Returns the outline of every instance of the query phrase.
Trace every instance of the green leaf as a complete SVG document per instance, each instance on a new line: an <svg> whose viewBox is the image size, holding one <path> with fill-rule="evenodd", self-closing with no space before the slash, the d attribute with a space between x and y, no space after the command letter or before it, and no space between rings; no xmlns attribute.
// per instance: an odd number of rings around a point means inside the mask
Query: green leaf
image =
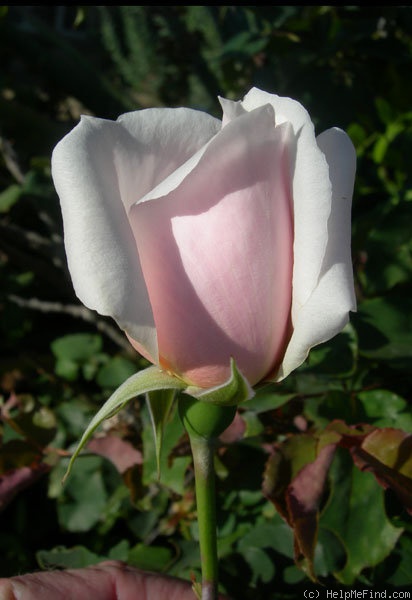
<svg viewBox="0 0 412 600"><path fill-rule="evenodd" d="M201 563L199 546L198 542L191 539L180 539L176 545L178 556L177 560L173 563L169 569L169 574L181 578L191 578L193 581L193 576L200 575L200 567Z"/></svg>
<svg viewBox="0 0 412 600"><path fill-rule="evenodd" d="M84 334L72 334L56 339L51 345L52 351L56 358L64 360L71 361L78 363L82 363L93 357L101 351L102 347L102 339L100 335Z"/></svg>
<svg viewBox="0 0 412 600"><path fill-rule="evenodd" d="M407 402L405 399L389 390L380 389L370 390L358 393L358 397L362 404L365 413L377 427L394 427L408 431L412 431L412 416Z"/></svg>
<svg viewBox="0 0 412 600"><path fill-rule="evenodd" d="M131 361L121 356L115 356L103 365L98 371L96 379L97 384L103 388L108 389L115 389L121 385L124 381L136 372L136 365Z"/></svg>
<svg viewBox="0 0 412 600"><path fill-rule="evenodd" d="M337 571L344 567L346 556L345 548L338 536L331 531L322 527L319 528L317 543L315 551L314 566L315 573L319 576L326 577L332 573Z"/></svg>
<svg viewBox="0 0 412 600"><path fill-rule="evenodd" d="M343 331L332 339L312 349L306 362L300 369L298 373L309 373L322 374L335 376L347 376L351 374L354 368L357 350L357 340L356 333L351 324L348 324Z"/></svg>
<svg viewBox="0 0 412 600"><path fill-rule="evenodd" d="M163 390L155 390L151 391L146 394L146 400L152 424L156 451L156 457L158 477L160 480L160 469L161 467L160 460L163 438L164 429L170 415L176 393L175 389L167 389Z"/></svg>
<svg viewBox="0 0 412 600"><path fill-rule="evenodd" d="M269 556L265 551L257 547L252 546L245 548L243 555L252 572L252 586L254 586L260 581L267 583L274 579L275 573L275 566Z"/></svg>
<svg viewBox="0 0 412 600"><path fill-rule="evenodd" d="M95 406L87 401L84 396L70 398L70 400L61 402L56 409L56 413L59 424L64 425L64 429L68 436L72 438L80 438L83 432L87 426L93 415L95 410Z"/></svg>
<svg viewBox="0 0 412 600"><path fill-rule="evenodd" d="M165 510L165 505L169 499L169 497L166 490L164 495L168 498L165 503L158 501L161 499L159 494L153 498L155 499L154 505L150 505L150 510L133 511L133 512L128 519L128 527L137 539L145 540L149 536L156 530Z"/></svg>
<svg viewBox="0 0 412 600"><path fill-rule="evenodd" d="M90 438L94 432L103 421L120 411L129 401L138 396L156 390L163 390L172 389L179 390L183 389L187 386L180 380L155 366L152 366L133 375L120 386L110 397L90 422L79 443L71 459L65 476L63 481L66 480L78 455Z"/></svg>
<svg viewBox="0 0 412 600"><path fill-rule="evenodd" d="M332 465L330 473L331 483L331 494L320 521L322 527L331 531L341 540L346 550L347 558L344 568L335 574L340 581L347 585L353 584L364 568L374 566L381 562L393 549L403 529L394 527L389 521L385 513L383 493L372 474L360 471L353 465L350 457L339 452Z"/></svg>
<svg viewBox="0 0 412 600"><path fill-rule="evenodd" d="M193 386L189 386L185 391L186 394L190 395L199 400L221 405L234 405L239 404L248 400L254 396L254 392L247 380L237 368L235 361L231 358L231 375L227 382L219 386L206 389Z"/></svg>
<svg viewBox="0 0 412 600"><path fill-rule="evenodd" d="M342 420L349 424L358 422L364 420L364 413L358 410L363 407L357 403L351 402L351 396L348 391L336 390L332 389L323 395L319 395L319 397L309 398L305 401L304 410L304 414L309 420L313 421L319 426L325 426L332 421L338 419Z"/></svg>
<svg viewBox="0 0 412 600"><path fill-rule="evenodd" d="M75 381L78 377L80 368L78 364L74 361L66 359L58 359L56 362L55 371L58 376L69 381Z"/></svg>
<svg viewBox="0 0 412 600"><path fill-rule="evenodd" d="M238 544L238 551L243 554L245 550L249 547L266 548L270 548L289 558L293 558L293 533L291 528L277 514L272 521L263 521L255 525L250 531L243 535Z"/></svg>
<svg viewBox="0 0 412 600"><path fill-rule="evenodd" d="M101 561L101 557L90 551L85 546L75 546L71 548L62 547L57 547L49 551L45 550L41 550L36 553L36 558L41 569L47 570L54 569L61 569L84 568L96 564Z"/></svg>
<svg viewBox="0 0 412 600"><path fill-rule="evenodd" d="M283 577L286 584L293 585L302 581L306 576L303 571L294 565L285 568L283 572Z"/></svg>
<svg viewBox="0 0 412 600"><path fill-rule="evenodd" d="M140 569L158 572L165 571L173 558L173 553L169 548L163 547L147 546L140 543L129 551L128 560L128 564L129 564Z"/></svg>
<svg viewBox="0 0 412 600"><path fill-rule="evenodd" d="M13 205L18 201L22 192L22 188L16 184L12 184L6 189L0 193L0 213L4 213L8 212Z"/></svg>
<svg viewBox="0 0 412 600"><path fill-rule="evenodd" d="M373 159L377 164L381 164L386 153L389 145L389 140L383 135L379 137L374 146L372 153Z"/></svg>
<svg viewBox="0 0 412 600"><path fill-rule="evenodd" d="M388 583L397 586L412 586L412 573L411 569L412 559L412 538L405 535L402 536L398 545L399 562L395 571L388 580Z"/></svg>
<svg viewBox="0 0 412 600"><path fill-rule="evenodd" d="M263 38L257 39L254 33L249 31L243 31L231 37L228 42L224 45L221 51L223 56L226 57L234 55L245 56L251 56L263 50L267 44L267 39Z"/></svg>
<svg viewBox="0 0 412 600"><path fill-rule="evenodd" d="M126 540L122 540L117 544L111 548L108 554L108 558L112 560L118 560L122 561L127 562L130 548L129 542Z"/></svg>
<svg viewBox="0 0 412 600"><path fill-rule="evenodd" d="M258 413L274 410L285 404L290 400L296 397L296 393L288 393L280 394L276 391L278 386L278 385L269 384L256 392L255 396L248 400L242 403L242 408Z"/></svg>
<svg viewBox="0 0 412 600"><path fill-rule="evenodd" d="M99 521L108 499L108 497L103 478L102 472L103 458L95 456L84 456L77 466L70 480L64 489L63 496L57 506L60 525L69 532L86 532L93 528Z"/></svg>
<svg viewBox="0 0 412 600"><path fill-rule="evenodd" d="M70 381L76 380L81 369L85 378L89 380L94 376L98 363L102 346L102 339L100 335L84 334L72 334L56 339L51 345L52 351L56 358L56 374Z"/></svg>
<svg viewBox="0 0 412 600"><path fill-rule="evenodd" d="M375 104L378 114L380 118L383 123L389 124L396 119L396 115L391 106L385 99L381 97L377 97L375 100Z"/></svg>
<svg viewBox="0 0 412 600"><path fill-rule="evenodd" d="M364 301L358 308L358 313L354 314L353 318L359 337L359 352L367 357L390 362L395 366L409 370L412 356L412 300L409 296L391 294L390 297L380 298Z"/></svg>
<svg viewBox="0 0 412 600"><path fill-rule="evenodd" d="M167 436L164 436L162 447L162 453L160 457L160 472L161 476L160 483L170 489L179 494L183 494L185 489L185 475L187 468L191 461L191 456L175 456L170 460L170 455L175 447L184 434L184 429L177 410L173 405L167 428ZM147 405L142 408L141 413L143 428L142 434L144 463L143 464L143 485L149 485L159 482L157 461L156 446L152 433L152 422Z"/></svg>
<svg viewBox="0 0 412 600"><path fill-rule="evenodd" d="M245 411L241 413L241 417L245 425L245 429L243 433L243 438L254 437L260 435L264 430L264 426L262 422L256 413L251 411Z"/></svg>
<svg viewBox="0 0 412 600"><path fill-rule="evenodd" d="M412 242L410 234L410 224L412 217L412 204L408 202L402 202L376 216L376 220L371 229L365 233L366 238L363 245L363 249L366 259L359 276L367 296L375 297L398 284L410 281L412 273Z"/></svg>

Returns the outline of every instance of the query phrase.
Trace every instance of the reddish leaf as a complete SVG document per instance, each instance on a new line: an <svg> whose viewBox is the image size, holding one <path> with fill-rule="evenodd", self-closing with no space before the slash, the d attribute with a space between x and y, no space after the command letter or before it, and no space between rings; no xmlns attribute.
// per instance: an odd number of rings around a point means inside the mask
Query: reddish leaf
<svg viewBox="0 0 412 600"><path fill-rule="evenodd" d="M132 446L132 444L114 435L108 435L104 437L98 437L90 441L87 448L92 452L108 459L113 463L121 474L131 467L142 464L143 462L142 454Z"/></svg>
<svg viewBox="0 0 412 600"><path fill-rule="evenodd" d="M349 426L341 421L334 421L326 429L340 434L339 446L349 449L355 464L360 470L372 472L379 484L386 489L391 488L396 493L408 512L412 514L412 435L395 428L378 428L365 424L353 426Z"/></svg>
<svg viewBox="0 0 412 600"><path fill-rule="evenodd" d="M323 494L327 474L336 448L335 444L331 444L322 448L314 462L310 463L303 468L288 487L286 499L288 504L289 514L293 520L292 524L295 535L295 557L299 563L306 559L312 577L314 580L313 566L314 554L317 537L319 504Z"/></svg>
<svg viewBox="0 0 412 600"><path fill-rule="evenodd" d="M314 554L317 538L319 509L329 468L337 446L341 447L349 451L356 466L362 470L370 471L384 488L391 488L396 492L408 511L412 513L412 435L399 430L387 428L379 429L369 424L348 425L342 421L333 421L319 434L296 434L274 447L272 455L267 463L264 475L263 492L268 499L272 501L279 513L293 529L294 535L295 561L312 579L316 579L313 567Z"/></svg>
<svg viewBox="0 0 412 600"><path fill-rule="evenodd" d="M268 499L273 502L278 511L285 520L292 526L293 521L290 517L287 504L286 497L287 490L294 477L301 468L316 458L315 450L316 442L314 438L308 434L300 434L292 436L282 443L275 445L274 452L267 462L264 475L263 488L263 492Z"/></svg>
<svg viewBox="0 0 412 600"><path fill-rule="evenodd" d="M409 513L412 514L412 435L397 429L385 428L375 430L365 437L360 447L353 447L351 451L356 466L362 470L370 471L384 488L389 488L393 489Z"/></svg>
<svg viewBox="0 0 412 600"><path fill-rule="evenodd" d="M50 466L44 463L41 463L30 467L24 467L8 472L0 477L0 510L3 510L13 499L18 493L34 483L44 474L50 470Z"/></svg>
<svg viewBox="0 0 412 600"><path fill-rule="evenodd" d="M50 470L50 466L42 462L42 456L40 452L35 449L26 440L14 439L7 442L0 447L0 510L4 509L18 493L36 481L42 475Z"/></svg>
<svg viewBox="0 0 412 600"><path fill-rule="evenodd" d="M345 448L349 448L360 445L367 434L368 434L376 429L374 426L367 424L347 425L345 422L338 420L333 421L327 426L325 431L332 432L340 436L336 438L340 446Z"/></svg>
<svg viewBox="0 0 412 600"><path fill-rule="evenodd" d="M295 435L276 447L275 452L268 462L265 473L263 489L264 493L275 505L278 511L293 529L294 539L295 562L305 570L311 579L316 580L313 565L318 528L318 517L319 505L323 494L326 477L336 448L336 436L328 433L325 439L317 438L308 434Z"/></svg>
<svg viewBox="0 0 412 600"><path fill-rule="evenodd" d="M385 465L393 469L412 480L412 435L400 430L388 428L377 429L367 436L362 444L361 448Z"/></svg>

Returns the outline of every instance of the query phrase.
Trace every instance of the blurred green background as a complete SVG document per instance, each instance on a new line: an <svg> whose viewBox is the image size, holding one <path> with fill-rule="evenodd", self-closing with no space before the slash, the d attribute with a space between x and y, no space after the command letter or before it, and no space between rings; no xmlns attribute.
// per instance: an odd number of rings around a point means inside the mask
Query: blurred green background
<svg viewBox="0 0 412 600"><path fill-rule="evenodd" d="M217 454L221 587L238 600L300 597L313 574L329 588L362 586L411 589L412 523L405 506L412 498L411 431L412 285L412 9L407 6L149 6L91 7L73 6L1 6L0 11L0 389L1 406L0 493L0 577L32 570L93 564L107 557L186 578L199 573L193 481L188 443L176 414L167 426L162 480L158 483L149 416L141 398L106 424L75 468L65 488L60 485L69 454L89 420L113 389L146 363L131 351L115 324L78 305L66 268L59 205L50 177L50 155L55 144L85 113L111 119L126 111L155 106L189 106L220 116L217 95L238 100L253 86L299 100L309 110L318 132L335 125L347 130L357 149L358 169L353 208L353 258L359 307L346 330L331 342L313 351L307 363L280 385L267 389L241 410L237 423ZM267 457L286 440L314 439L334 419L379 429L385 435L393 429L403 431L403 465L386 491L373 474L359 471L344 444L335 453L316 515L319 525L314 557L294 564L293 533L261 491ZM295 468L299 458L286 454L288 468Z"/></svg>

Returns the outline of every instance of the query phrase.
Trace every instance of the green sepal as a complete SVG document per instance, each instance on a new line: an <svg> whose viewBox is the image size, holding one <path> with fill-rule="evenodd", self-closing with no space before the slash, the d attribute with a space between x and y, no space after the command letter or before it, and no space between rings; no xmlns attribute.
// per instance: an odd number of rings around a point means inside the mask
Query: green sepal
<svg viewBox="0 0 412 600"><path fill-rule="evenodd" d="M152 424L155 446L157 469L158 479L160 479L160 460L164 429L171 412L176 393L176 389L161 389L149 391L146 395L146 400Z"/></svg>
<svg viewBox="0 0 412 600"><path fill-rule="evenodd" d="M254 396L255 392L247 380L238 369L233 358L231 360L231 375L229 379L221 385L211 388L201 388L189 385L183 392L203 402L213 403L224 406L237 405L250 399Z"/></svg>
<svg viewBox="0 0 412 600"><path fill-rule="evenodd" d="M190 438L195 437L201 437L207 439L215 439L221 435L233 421L237 409L237 405L219 405L211 402L207 403L196 399L185 394L181 394L178 401L179 416Z"/></svg>
<svg viewBox="0 0 412 600"><path fill-rule="evenodd" d="M156 366L151 366L144 370L140 371L129 378L113 393L94 417L89 424L80 440L76 449L70 460L63 482L66 480L70 473L73 465L80 452L91 437L94 432L103 421L111 417L121 410L128 402L140 395L159 390L181 390L185 389L187 385L183 381L172 375L160 369ZM161 410L157 412L161 414Z"/></svg>

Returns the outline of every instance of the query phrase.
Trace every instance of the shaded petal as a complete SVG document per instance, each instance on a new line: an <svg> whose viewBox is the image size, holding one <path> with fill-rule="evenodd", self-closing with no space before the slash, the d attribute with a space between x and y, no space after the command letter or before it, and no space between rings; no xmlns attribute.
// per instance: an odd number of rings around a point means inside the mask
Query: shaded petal
<svg viewBox="0 0 412 600"><path fill-rule="evenodd" d="M328 242L318 282L311 296L301 309L294 324L294 331L286 352L281 369L278 374L278 379L282 379L303 362L313 346L328 340L341 331L349 319L349 311L356 310L351 253L351 204L356 166L356 154L352 143L346 133L336 128L324 132L317 139L320 148L325 154L329 167L329 174L333 190L332 210L328 222Z"/></svg>
<svg viewBox="0 0 412 600"><path fill-rule="evenodd" d="M76 293L84 304L102 314L111 316L133 338L144 355L153 361L157 362L157 341L153 316L137 252L126 209L206 143L220 127L220 122L204 113L187 109L150 109L123 115L115 122L84 116L79 125L58 144L53 153L52 170L55 186L61 202L64 225L65 244L69 268Z"/></svg>
<svg viewBox="0 0 412 600"><path fill-rule="evenodd" d="M253 385L268 372L283 353L290 309L292 258L292 230L289 153L292 140L290 126L275 127L272 106L266 106L232 120L209 144L195 167L186 174L179 185L165 196L137 204L131 209L130 217L153 310L158 334L161 363L194 384L208 388L226 380L230 371L230 357L234 358L243 373Z"/></svg>
<svg viewBox="0 0 412 600"><path fill-rule="evenodd" d="M124 138L122 145L115 148L115 162L119 177L122 200L127 208L154 189L201 149L221 128L221 121L201 111L185 108L170 109L164 108L154 108L124 114L119 117L117 121L128 135L128 144Z"/></svg>
<svg viewBox="0 0 412 600"><path fill-rule="evenodd" d="M293 180L294 224L294 256L293 279L292 322L295 326L300 308L305 304L317 285L328 239L327 222L331 208L331 187L328 166L324 156L317 144L313 125L307 111L296 101L286 97L281 97L253 88L244 98L242 105L248 110L270 103L274 107L276 124L290 121L296 138L296 153L291 162L291 176Z"/></svg>

